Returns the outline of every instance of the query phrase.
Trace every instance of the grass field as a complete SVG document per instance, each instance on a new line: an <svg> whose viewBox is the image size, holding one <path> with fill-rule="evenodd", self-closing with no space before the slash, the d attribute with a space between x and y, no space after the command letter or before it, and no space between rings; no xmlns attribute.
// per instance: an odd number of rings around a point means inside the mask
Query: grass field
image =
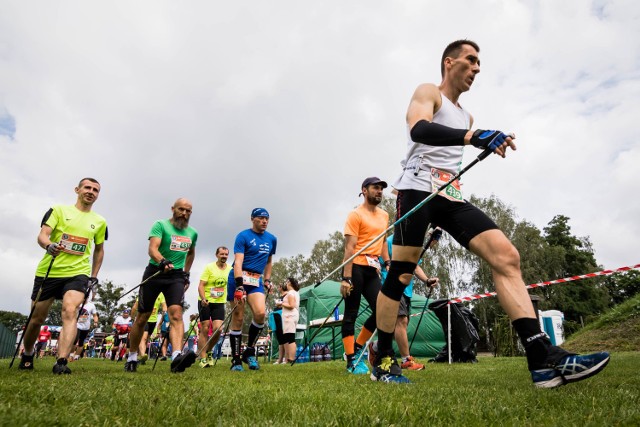
<svg viewBox="0 0 640 427"><path fill-rule="evenodd" d="M293 366L262 363L260 371L230 372L228 360L222 359L215 368L202 369L195 365L182 374L170 374L168 362L159 362L153 373L149 363L133 374L123 372L123 364L104 360L86 359L71 364L72 376L54 376L51 372L54 359L36 360L34 372L24 372L8 368L9 360L0 360L0 426L38 425L144 426L159 425L222 426L243 425L282 425L387 426L391 425L506 426L587 426L640 425L640 352L613 353L611 363L601 374L581 382L550 390L535 389L531 382L524 358L503 358L481 357L478 364L429 364L425 371L407 373L413 384L403 385L374 383L364 376L345 374L343 362L304 363Z"/></svg>

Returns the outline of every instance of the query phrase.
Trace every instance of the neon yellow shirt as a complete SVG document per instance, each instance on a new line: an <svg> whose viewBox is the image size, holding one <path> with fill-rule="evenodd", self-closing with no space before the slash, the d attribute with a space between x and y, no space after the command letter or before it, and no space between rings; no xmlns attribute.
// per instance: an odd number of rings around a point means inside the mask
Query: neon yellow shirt
<svg viewBox="0 0 640 427"><path fill-rule="evenodd" d="M164 294L160 293L154 304L154 306L151 314L148 320L148 322L157 323L158 318L158 314L161 309L163 303L165 303L165 299Z"/></svg>
<svg viewBox="0 0 640 427"><path fill-rule="evenodd" d="M204 286L204 294L208 302L213 303L225 303L227 296L227 286L229 273L232 267L231 265L225 264L224 269L220 269L214 261L206 266L204 271L199 279L207 283ZM198 299L201 300L200 294Z"/></svg>
<svg viewBox="0 0 640 427"><path fill-rule="evenodd" d="M44 223L53 229L50 240L63 246L63 250L56 258L49 274L51 278L65 278L80 275L90 276L91 272L90 256L93 244L102 244L107 238L107 228L106 219L94 212L82 212L73 205L56 205L52 207L51 213ZM43 258L38 265L36 272L36 277L44 277L51 262L51 256L46 252Z"/></svg>

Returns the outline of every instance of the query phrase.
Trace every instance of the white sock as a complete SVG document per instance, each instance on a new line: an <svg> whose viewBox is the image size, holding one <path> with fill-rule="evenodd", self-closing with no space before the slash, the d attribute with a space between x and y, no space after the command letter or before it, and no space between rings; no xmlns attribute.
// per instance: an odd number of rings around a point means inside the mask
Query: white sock
<svg viewBox="0 0 640 427"><path fill-rule="evenodd" d="M26 351L26 349L23 353L24 355L29 356L33 356L35 352L35 350L33 349L30 351Z"/></svg>
<svg viewBox="0 0 640 427"><path fill-rule="evenodd" d="M179 351L174 351L172 354L171 359L174 360L177 356L181 354L181 352Z"/></svg>
<svg viewBox="0 0 640 427"><path fill-rule="evenodd" d="M138 353L136 352L130 352L128 356L127 361L137 361L138 359Z"/></svg>

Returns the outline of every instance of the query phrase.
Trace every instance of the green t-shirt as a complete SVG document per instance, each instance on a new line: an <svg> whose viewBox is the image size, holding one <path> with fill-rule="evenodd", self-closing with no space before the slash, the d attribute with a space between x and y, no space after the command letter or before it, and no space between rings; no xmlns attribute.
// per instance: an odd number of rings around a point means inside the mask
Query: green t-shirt
<svg viewBox="0 0 640 427"><path fill-rule="evenodd" d="M195 247L197 239L197 232L194 228L189 226L185 229L179 229L173 226L169 220L158 220L153 225L149 234L149 238L155 237L161 239L159 251L163 257L173 264L175 269L180 269L184 268L186 257L191 247ZM152 259L149 260L152 265L159 265Z"/></svg>
<svg viewBox="0 0 640 427"><path fill-rule="evenodd" d="M66 278L84 274L90 277L91 271L90 258L93 244L100 245L108 238L106 219L94 212L82 212L73 205L54 205L44 218L43 224L52 228L50 240L63 246L63 250L56 258L49 274L50 278ZM41 278L45 276L51 261L51 256L46 252L36 271L36 276Z"/></svg>
<svg viewBox="0 0 640 427"><path fill-rule="evenodd" d="M206 282L204 286L204 294L208 302L213 303L225 303L227 296L227 286L229 273L232 268L232 266L226 263L223 270L218 267L216 262L212 262L206 266L199 280ZM201 300L200 295L198 295L198 299Z"/></svg>

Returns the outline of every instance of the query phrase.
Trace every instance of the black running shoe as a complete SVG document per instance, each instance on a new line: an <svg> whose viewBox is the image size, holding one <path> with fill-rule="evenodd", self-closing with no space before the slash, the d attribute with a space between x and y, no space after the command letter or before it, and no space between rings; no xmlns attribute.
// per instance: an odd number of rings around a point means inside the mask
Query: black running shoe
<svg viewBox="0 0 640 427"><path fill-rule="evenodd" d="M177 373L178 372L184 372L186 368L190 367L196 360L196 354L191 350L186 353L182 353L177 356L171 363L171 372Z"/></svg>
<svg viewBox="0 0 640 427"><path fill-rule="evenodd" d="M127 372L136 372L137 370L138 361L127 361L124 366L124 371Z"/></svg>
<svg viewBox="0 0 640 427"><path fill-rule="evenodd" d="M18 369L23 370L33 370L33 367L34 355L32 355L28 356L23 353L21 357L21 360Z"/></svg>
<svg viewBox="0 0 640 427"><path fill-rule="evenodd" d="M55 374L61 375L64 374L71 374L71 370L68 368L67 364L67 360L63 358L59 358L54 366L53 365L52 372Z"/></svg>

